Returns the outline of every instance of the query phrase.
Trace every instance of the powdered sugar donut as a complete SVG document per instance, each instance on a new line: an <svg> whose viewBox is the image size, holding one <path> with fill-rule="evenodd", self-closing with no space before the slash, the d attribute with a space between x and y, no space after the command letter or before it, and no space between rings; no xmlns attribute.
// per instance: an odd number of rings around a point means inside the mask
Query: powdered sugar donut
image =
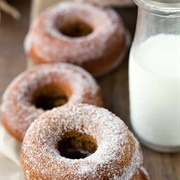
<svg viewBox="0 0 180 180"><path fill-rule="evenodd" d="M103 104L102 98L99 87L95 81L90 74L85 71L81 68L74 65L64 63L55 64L41 65L23 73L16 78L9 86L6 90L2 98L1 114L4 125L11 135L12 135L19 140L22 141L26 131L32 122L41 114L45 111L61 105L65 103L86 103L93 104L98 106L102 106Z"/></svg>
<svg viewBox="0 0 180 180"><path fill-rule="evenodd" d="M140 180L137 176L133 176L138 173L141 168L143 162L142 155L139 144L133 135L128 129L126 125L116 116L104 108L100 108L92 105L79 104L77 105L65 105L47 112L34 121L28 130L23 141L21 157L22 157L21 161L23 170L27 180L34 179L55 179L53 180L62 179L84 180L86 179L97 180L108 179L106 180L114 179L131 180L129 179ZM78 152L83 156L73 157Z"/></svg>
<svg viewBox="0 0 180 180"><path fill-rule="evenodd" d="M108 5L115 6L119 6L117 7L122 6L134 6L135 5L133 1L134 0L76 0L74 1L81 2L86 2L97 3L98 4L107 6Z"/></svg>
<svg viewBox="0 0 180 180"><path fill-rule="evenodd" d="M38 17L31 27L25 41L25 49L30 58L37 64L59 62L67 62L81 66L94 75L100 75L114 68L121 62L129 43L128 42L124 25L121 19L114 10L107 8L85 3L63 2L53 7L48 9Z"/></svg>

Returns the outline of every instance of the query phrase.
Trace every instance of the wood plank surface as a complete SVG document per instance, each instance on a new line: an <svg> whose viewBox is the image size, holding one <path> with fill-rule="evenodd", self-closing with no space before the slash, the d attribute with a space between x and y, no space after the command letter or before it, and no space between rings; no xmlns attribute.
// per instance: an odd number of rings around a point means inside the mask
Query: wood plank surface
<svg viewBox="0 0 180 180"><path fill-rule="evenodd" d="M29 20L30 0L18 0L14 1L9 1L12 5L16 6L22 15L22 18L18 21L13 20L10 16L4 13L1 14L0 35L0 97L3 93L8 84L20 73L25 70L26 66L26 57L23 48L23 44L24 38L27 32L29 24ZM98 78L97 80L100 85L107 104L107 108L113 112L123 120L131 129L130 125L129 116L129 105L128 82L128 54L127 54L122 64L112 72L105 76ZM150 175L152 180L180 180L180 153L173 154L169 154L159 153L146 148L147 147L142 146L144 157L144 166L148 171ZM137 12L137 7L132 7L130 8L116 9L123 19L133 38L135 28Z"/></svg>

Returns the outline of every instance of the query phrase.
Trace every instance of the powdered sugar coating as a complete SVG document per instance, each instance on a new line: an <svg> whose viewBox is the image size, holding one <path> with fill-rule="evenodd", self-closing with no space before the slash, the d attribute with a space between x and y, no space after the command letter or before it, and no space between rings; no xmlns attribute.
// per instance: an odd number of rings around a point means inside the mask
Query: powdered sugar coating
<svg viewBox="0 0 180 180"><path fill-rule="evenodd" d="M56 62L60 61L67 62L75 64L82 66L93 74L98 72L107 70L118 58L125 48L127 48L126 41L125 29L120 17L116 13L116 12L109 8L105 8L90 4L73 2L62 2L54 7L50 8L43 13L33 24L26 38L25 43L25 50L33 60L39 63ZM75 22L79 21L89 25L94 31L88 35L78 38L73 38L63 35L59 29L64 26L70 22ZM100 69L101 65L103 69Z"/></svg>
<svg viewBox="0 0 180 180"><path fill-rule="evenodd" d="M36 108L32 101L35 92L39 89L44 87L49 84L53 83L56 84L58 89L63 91L68 98L68 103L86 103L101 106L103 105L102 96L101 96L99 87L91 75L85 71L81 68L70 64L62 63L53 64L43 65L38 66L21 74L16 78L13 81L6 90L2 98L2 103L1 107L2 117L5 126L9 132L19 140L22 140L26 131L29 126L38 116L45 111L42 109Z"/></svg>
<svg viewBox="0 0 180 180"><path fill-rule="evenodd" d="M40 116L29 128L24 139L22 149L22 166L27 180L32 179L78 179L90 179L94 180L109 179L125 179L130 180L142 165L142 155L140 149L139 144L127 127L119 118L107 110L106 109L84 104L79 104L77 105L65 105L47 112ZM59 152L55 147L57 147L57 142L61 140L64 134L71 131L89 135L93 137L96 141L98 146L97 150L91 155L83 159L69 159L61 156Z"/></svg>
<svg viewBox="0 0 180 180"><path fill-rule="evenodd" d="M84 2L99 3L97 4L108 6L106 5L119 6L131 6L135 5L133 1L134 0L75 0L75 1L80 2Z"/></svg>

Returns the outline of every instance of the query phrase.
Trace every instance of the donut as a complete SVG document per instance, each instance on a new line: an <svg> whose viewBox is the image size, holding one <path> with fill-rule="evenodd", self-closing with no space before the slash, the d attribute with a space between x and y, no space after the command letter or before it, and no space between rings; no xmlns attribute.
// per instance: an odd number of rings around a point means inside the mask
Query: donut
<svg viewBox="0 0 180 180"><path fill-rule="evenodd" d="M93 180L112 179L112 180L121 179L126 180L131 179L138 173L142 166L143 160L142 154L139 143L122 120L107 110L93 105L81 104L68 104L44 113L34 121L28 130L23 141L21 155L21 162L23 171L27 180L34 179L41 179L82 180L89 179ZM134 180L138 180L136 177Z"/></svg>
<svg viewBox="0 0 180 180"><path fill-rule="evenodd" d="M55 64L48 64L40 65L29 70L24 72L14 79L12 83L8 87L4 93L2 97L1 114L3 123L8 132L18 140L22 141L27 129L34 120L41 114L46 111L64 104L84 103L91 104L99 106L103 106L103 102L99 87L92 76L80 67L73 65L65 63L59 63Z"/></svg>
<svg viewBox="0 0 180 180"><path fill-rule="evenodd" d="M57 5L48 9L38 17L32 25L25 39L25 43L24 44L27 55L35 64L62 62L72 63L83 67L92 74L96 76L101 75L115 68L122 60L129 44L129 40L123 23L121 19L115 11L109 8L101 7L92 4L73 2L62 2Z"/></svg>
<svg viewBox="0 0 180 180"><path fill-rule="evenodd" d="M131 6L135 5L133 1L134 0L76 0L74 1L81 2L96 3L102 5L107 6L111 5L109 6L119 6L117 7L124 6Z"/></svg>

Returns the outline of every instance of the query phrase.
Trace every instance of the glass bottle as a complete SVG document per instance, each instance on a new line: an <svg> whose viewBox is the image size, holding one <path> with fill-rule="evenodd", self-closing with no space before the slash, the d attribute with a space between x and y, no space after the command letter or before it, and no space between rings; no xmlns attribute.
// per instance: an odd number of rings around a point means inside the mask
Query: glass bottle
<svg viewBox="0 0 180 180"><path fill-rule="evenodd" d="M129 72L130 109L130 116L132 128L139 139L144 145L152 149L163 152L180 152L180 4L179 0L176 1L168 0L162 2L149 0L134 0L138 7L138 16L134 40L130 51Z"/></svg>

